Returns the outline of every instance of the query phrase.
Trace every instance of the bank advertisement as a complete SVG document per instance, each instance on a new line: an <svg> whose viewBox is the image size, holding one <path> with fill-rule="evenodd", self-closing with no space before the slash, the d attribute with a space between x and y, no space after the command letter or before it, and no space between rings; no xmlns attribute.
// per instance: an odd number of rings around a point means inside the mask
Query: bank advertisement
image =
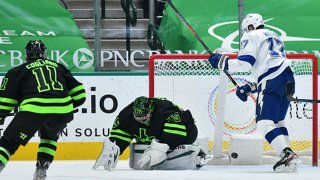
<svg viewBox="0 0 320 180"><path fill-rule="evenodd" d="M304 53L315 54L319 59L320 55L320 13L319 9L320 5L320 1L316 0L309 0L305 1L297 0L285 0L281 1L275 0L252 0L248 1L244 1L244 14L253 13L258 13L263 16L266 28L270 29L276 32L285 43L286 52L290 54L295 53ZM233 53L239 52L239 28L238 5L238 1L204 0L186 0L182 1L178 0L172 0L173 3L187 21L198 34L199 36L212 51L221 47ZM199 53L207 53L204 48L192 34L189 30L177 16L171 8L167 4L158 32L167 50L173 53L177 51L194 54Z"/></svg>
<svg viewBox="0 0 320 180"><path fill-rule="evenodd" d="M13 67L15 67L23 63L25 59L25 46L29 40L41 40L46 44L48 58L56 61L62 64L72 71L75 72L91 72L95 70L94 55L84 38L82 33L79 29L74 21L71 13L59 4L59 0L45 0L47 1L31 0L26 1L24 0L0 0L0 7L0 72L6 72Z"/></svg>

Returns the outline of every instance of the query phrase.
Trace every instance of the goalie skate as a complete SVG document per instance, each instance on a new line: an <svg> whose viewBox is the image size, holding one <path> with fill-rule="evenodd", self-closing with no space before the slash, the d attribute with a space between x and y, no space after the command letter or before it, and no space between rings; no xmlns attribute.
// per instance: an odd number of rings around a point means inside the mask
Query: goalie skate
<svg viewBox="0 0 320 180"><path fill-rule="evenodd" d="M199 153L195 158L196 168L198 169L202 167L208 163L211 159L213 159L214 156L212 155L206 154L201 148Z"/></svg>
<svg viewBox="0 0 320 180"><path fill-rule="evenodd" d="M302 164L301 160L298 159L298 155L295 153L289 148L285 148L282 152L281 154L281 158L273 167L274 171L279 173L286 172L293 172L297 171L297 167Z"/></svg>
<svg viewBox="0 0 320 180"><path fill-rule="evenodd" d="M198 155L196 158L196 165L197 169L201 168L202 167L208 163L211 159L213 159L214 156L212 155L205 154L201 155Z"/></svg>

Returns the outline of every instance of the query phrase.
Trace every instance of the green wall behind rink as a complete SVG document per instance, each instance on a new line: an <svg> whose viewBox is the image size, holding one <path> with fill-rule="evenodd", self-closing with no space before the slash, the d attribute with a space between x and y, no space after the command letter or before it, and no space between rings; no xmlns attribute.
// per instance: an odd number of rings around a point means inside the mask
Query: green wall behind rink
<svg viewBox="0 0 320 180"><path fill-rule="evenodd" d="M266 27L276 32L285 42L287 53L306 53L315 54L319 59L320 55L320 13L319 9L320 5L320 0L284 0L280 1L276 0L245 0L245 14L252 13L258 13L262 15L265 21ZM238 5L238 1L230 0L220 1L222 0L172 0L175 6L199 35L206 45L213 50L220 47L223 47L234 53L238 52L239 47ZM195 50L199 53L207 53L202 46L181 21L169 6L166 6L163 19L158 30L160 36L165 45L166 49L174 53L178 50L188 54L190 50Z"/></svg>

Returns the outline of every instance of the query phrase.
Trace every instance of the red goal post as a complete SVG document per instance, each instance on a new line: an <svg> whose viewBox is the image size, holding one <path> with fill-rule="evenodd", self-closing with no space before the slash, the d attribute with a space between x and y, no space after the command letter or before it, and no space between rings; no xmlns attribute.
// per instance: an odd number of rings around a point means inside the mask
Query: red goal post
<svg viewBox="0 0 320 180"><path fill-rule="evenodd" d="M208 78L217 76L219 72L211 73L215 71L210 65L207 60L209 56L208 54L159 54L155 55L152 55L149 60L149 97L165 97L181 106L183 108L189 108L193 114L197 114L197 110L201 111L199 113L204 124L200 124L199 131L201 131L209 126L214 128L215 124L212 115L208 114L206 118L203 118L203 114L207 113L206 110L216 111L215 104L217 100L210 97L215 92L201 92L205 89L213 90L216 86L208 87L213 83L206 83L206 80L196 79L196 76L204 76ZM312 54L288 54L286 58L293 60L294 69L300 78L301 75L302 86L297 83L297 86L299 98L318 99L318 61L316 56ZM311 120L309 132L312 128L312 134L307 139L311 140L305 145L301 145L301 142L305 143L305 140L297 140L298 146L309 146L310 143L310 147L311 165L317 165L318 161L318 148L319 144L318 139L318 103L300 105L297 103L291 106L290 107L292 111L296 111L296 118L294 121L299 123L296 129L300 128L300 121L306 122L309 117ZM224 135L243 128L237 125L232 130L232 123L224 122L224 128L231 128L230 132L224 132ZM204 97L203 100L204 108L195 107L202 103L196 102L201 97L197 97L203 94L201 93L209 95L206 102ZM306 120L297 120L303 115L298 115L298 111L301 111L303 108L305 114ZM311 89L306 98L302 92L301 96L299 93L310 86ZM229 82L229 91L231 97L234 91L232 83ZM208 130L204 130L203 134L212 137L213 135L210 129ZM237 79L238 73L235 79L241 86L241 81L247 78L242 78L242 74ZM194 89L196 91L194 95L183 93L188 93L190 89ZM235 59L238 54L229 54L230 59ZM246 133L251 132L255 129L251 127L252 129L245 132L241 130L241 133ZM243 123L242 125L249 127L252 122L248 122L247 124ZM228 142L224 142L223 146L229 147ZM181 93L185 96L180 99ZM189 79L183 79L185 75ZM311 109L312 113L305 109ZM294 113L289 115L294 117ZM303 151L307 148L302 147ZM173 77L177 77L179 79L174 79ZM308 79L304 79L306 75ZM170 77L170 81L166 79ZM296 142L294 138L292 142ZM296 147L300 150L301 147ZM194 70L200 72L193 72ZM305 82L307 85L303 86ZM232 102L237 101L233 99ZM255 102L253 97L253 102Z"/></svg>

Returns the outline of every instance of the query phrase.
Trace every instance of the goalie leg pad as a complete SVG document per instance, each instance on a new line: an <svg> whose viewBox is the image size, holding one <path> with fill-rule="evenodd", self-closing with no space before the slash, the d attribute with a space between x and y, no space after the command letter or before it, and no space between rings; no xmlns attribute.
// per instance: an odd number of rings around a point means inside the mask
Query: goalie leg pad
<svg viewBox="0 0 320 180"><path fill-rule="evenodd" d="M159 168L159 170L190 170L197 169L197 160L196 158L200 151L200 147L195 145L180 145L172 151L173 152L168 153L168 157L167 161L164 165Z"/></svg>
<svg viewBox="0 0 320 180"><path fill-rule="evenodd" d="M151 169L162 170L191 170L198 169L208 162L212 157L213 156L205 154L204 158L202 155L205 153L202 154L198 152L200 152L200 148L199 146L191 145L180 145L175 149L167 154L167 160L164 164L160 166L154 167ZM129 164L130 168L134 169L135 170L142 170L142 168L138 165L137 161L141 159L142 153L142 152L150 147L150 145L140 144L131 144L130 147L130 157Z"/></svg>
<svg viewBox="0 0 320 180"><path fill-rule="evenodd" d="M166 162L167 158L167 154L166 154L169 149L169 147L168 145L164 143L160 143L153 139L151 144L149 148L145 150L141 157L138 161L137 163L140 168L146 170L150 169L154 169L162 165Z"/></svg>

